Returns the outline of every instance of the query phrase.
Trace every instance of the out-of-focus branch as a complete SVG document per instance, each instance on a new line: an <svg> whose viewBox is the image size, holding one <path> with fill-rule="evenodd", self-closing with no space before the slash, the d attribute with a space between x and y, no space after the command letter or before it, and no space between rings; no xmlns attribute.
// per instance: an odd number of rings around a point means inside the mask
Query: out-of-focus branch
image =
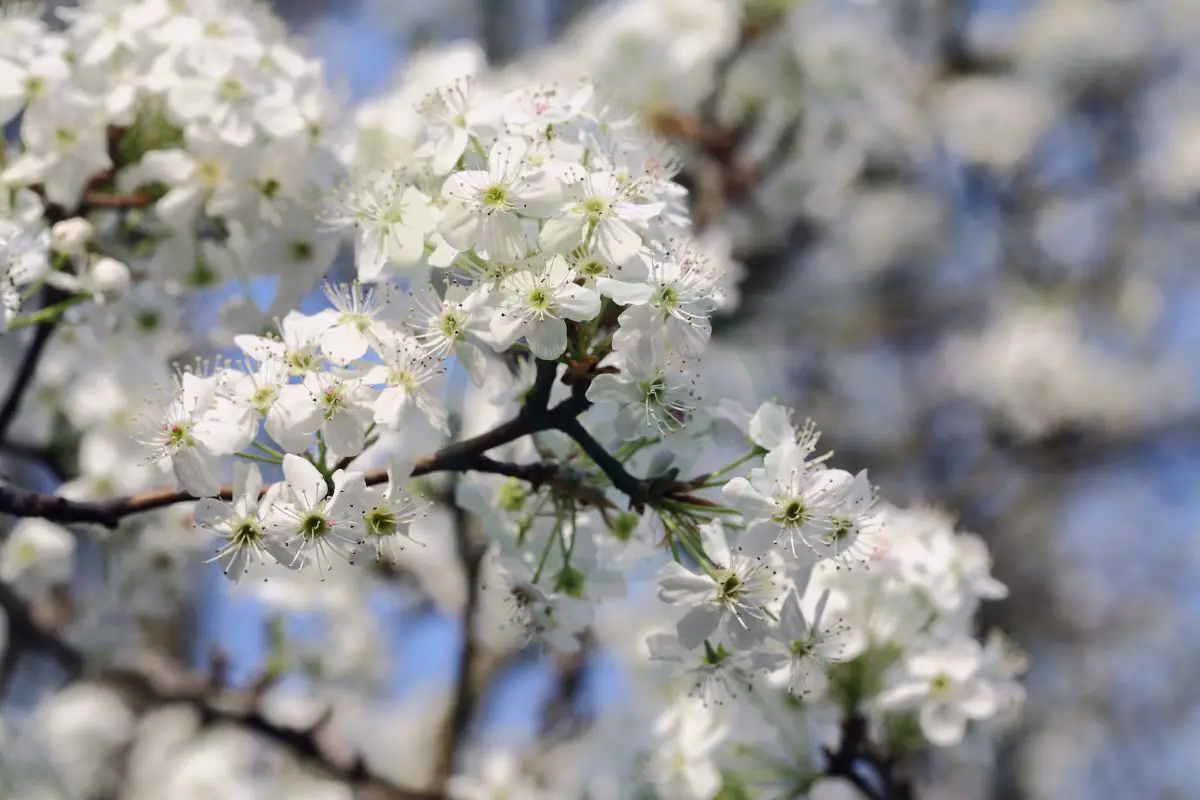
<svg viewBox="0 0 1200 800"><path fill-rule="evenodd" d="M9 641L4 661L0 665L10 678L16 662L25 652L39 652L50 657L62 667L70 680L87 679L110 685L126 694L137 706L147 708L183 703L197 710L204 724L232 724L246 729L315 765L330 776L364 788L372 788L396 800L436 800L440 795L398 786L370 771L361 755L339 753L325 740L324 731L328 714L302 730L273 723L261 711L261 701L266 682L245 690L226 689L219 668L207 674L148 657L123 666L92 671L88 667L86 656L62 638L40 611L23 600L6 584L0 582L0 606L8 619Z"/></svg>
<svg viewBox="0 0 1200 800"><path fill-rule="evenodd" d="M0 409L0 447L6 440L8 430L18 413L25 394L32 384L41 358L56 328L57 318L37 322L30 341L13 376ZM42 306L46 308L53 306L62 299L60 291L52 287L45 287Z"/></svg>
<svg viewBox="0 0 1200 800"><path fill-rule="evenodd" d="M886 756L874 752L869 739L866 718L859 714L850 714L844 719L841 730L841 739L836 750L825 748L827 762L824 774L830 777L840 777L851 783L869 800L914 800L914 792L909 782L895 774L893 761ZM864 768L873 774L870 778L862 772Z"/></svg>
<svg viewBox="0 0 1200 800"><path fill-rule="evenodd" d="M477 654L479 649L473 626L479 611L481 595L480 576L486 547L473 536L469 516L458 505L453 505L456 546L466 588L466 599L462 615L462 641L457 664L456 688L446 722L442 747L435 771L435 786L444 794L454 771L456 757L468 739L478 700L478 688L475 681L479 658Z"/></svg>

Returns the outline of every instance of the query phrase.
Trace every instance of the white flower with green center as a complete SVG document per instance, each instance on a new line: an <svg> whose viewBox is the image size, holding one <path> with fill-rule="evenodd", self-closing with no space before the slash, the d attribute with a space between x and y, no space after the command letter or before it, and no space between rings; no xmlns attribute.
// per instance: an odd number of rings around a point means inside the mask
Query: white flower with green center
<svg viewBox="0 0 1200 800"><path fill-rule="evenodd" d="M659 202L641 203L633 202L632 187L623 187L612 173L590 173L567 188L568 203L564 209L545 223L539 235L539 245L548 251L566 253L583 244L609 263L619 266L629 261L643 248L642 235L649 220L664 211L664 204Z"/></svg>
<svg viewBox="0 0 1200 800"><path fill-rule="evenodd" d="M824 468L819 459L807 460L812 451L799 443L788 440L764 457L764 467L752 470L749 478L735 477L722 488L725 501L742 513L749 525L739 541L740 549L749 555L760 555L775 545L783 544L794 557L798 557L798 543L820 557L834 555L849 546L848 537L856 533L852 530L838 531L839 522L854 514L855 508L848 505L848 500L858 487L855 476L841 470Z"/></svg>
<svg viewBox="0 0 1200 800"><path fill-rule="evenodd" d="M595 403L610 402L618 406L613 431L624 441L672 435L681 431L694 412L697 398L694 378L682 372L665 370L661 367L651 339L646 337L637 341L630 350L624 351L619 374L599 374L588 387L587 398Z"/></svg>
<svg viewBox="0 0 1200 800"><path fill-rule="evenodd" d="M439 175L450 173L466 149L472 136L481 137L491 132L498 124L501 105L487 102L484 94L476 90L473 78L465 77L431 95L420 104L420 111L430 121L428 142L416 152L417 157L430 157L432 169Z"/></svg>
<svg viewBox="0 0 1200 800"><path fill-rule="evenodd" d="M268 358L255 368L245 365L242 371L231 375L230 394L234 404L240 407L256 424L259 419L265 420L266 431L273 440L287 451L301 452L311 444L311 437L319 429L321 420L317 407L312 403L308 390L301 384L290 383L290 370L280 359Z"/></svg>
<svg viewBox="0 0 1200 800"><path fill-rule="evenodd" d="M370 487L365 491L362 518L362 543L374 551L376 559L391 564L399 564L401 552L411 545L425 547L424 543L413 540L410 533L411 522L422 515L425 505L419 505L405 489L405 485L411 476L414 466L411 461L399 461L392 459L389 464L387 485L381 488Z"/></svg>
<svg viewBox="0 0 1200 800"><path fill-rule="evenodd" d="M320 349L334 364L345 365L362 357L370 347L370 332L384 321L399 321L407 307L406 297L393 285L385 283L369 285L356 281L349 284L334 285L327 283L323 286L324 293L336 312L334 322L319 335Z"/></svg>
<svg viewBox="0 0 1200 800"><path fill-rule="evenodd" d="M739 650L730 651L722 643L705 640L700 650L683 648L677 634L664 632L647 635L646 642L650 661L671 663L676 671L681 689L686 691L687 695L701 701L705 707L722 706L754 690L751 676L745 654Z"/></svg>
<svg viewBox="0 0 1200 800"><path fill-rule="evenodd" d="M794 590L789 593L781 609L778 628L774 631L767 647L759 652L757 662L768 670L767 680L773 685L787 688L789 693L815 699L824 694L828 683L827 675L830 664L851 660L866 648L866 638L863 632L848 626L839 618L828 618L825 613L831 590L826 589L818 596L810 625L801 607L799 594Z"/></svg>
<svg viewBox="0 0 1200 800"><path fill-rule="evenodd" d="M64 527L42 519L24 518L15 523L0 543L0 580L26 598L37 598L53 587L69 581L73 571L76 546L75 536Z"/></svg>
<svg viewBox="0 0 1200 800"><path fill-rule="evenodd" d="M665 329L668 346L684 357L696 356L702 352L711 335L710 315L716 308L717 287L711 275L701 271L687 268L674 257L653 262L645 281L623 281L607 278L596 280L597 290L620 305L627 306L619 318L620 328L614 336L614 347L619 350L625 349L630 341L650 333L657 334Z"/></svg>
<svg viewBox="0 0 1200 800"><path fill-rule="evenodd" d="M362 378L342 378L330 373L321 372L306 375L303 384L309 394L309 401L317 410L320 420L320 428L325 442L331 451L340 456L357 456L365 446L368 428L373 422L373 407L376 400L376 392L368 385L369 381ZM302 413L302 405L295 413Z"/></svg>
<svg viewBox="0 0 1200 800"><path fill-rule="evenodd" d="M373 400L372 421L393 430L400 430L412 416L414 410L422 414L431 425L442 431L447 431L446 409L430 390L431 384L437 389L444 371L441 364L429 356L416 338L397 331L387 331L374 338L374 347L383 363L368 370L362 380L367 383L384 386Z"/></svg>
<svg viewBox="0 0 1200 800"><path fill-rule="evenodd" d="M477 312L487 296L482 292L471 292L460 285L449 285L441 298L431 288L415 298L415 312L419 321L416 325L416 337L425 353L439 362L453 355L465 368L475 386L483 386L488 361L479 346L481 329L486 329L486 320Z"/></svg>
<svg viewBox="0 0 1200 800"><path fill-rule="evenodd" d="M281 498L268 509L266 525L272 532L286 537L285 546L292 550L292 560L298 564L308 555L322 570L332 569L330 558L331 552L351 562L360 543L363 498L365 483L363 473L338 470L332 474L333 492L330 496L328 482L315 465L305 458L289 453L283 458L284 485Z"/></svg>
<svg viewBox="0 0 1200 800"><path fill-rule="evenodd" d="M491 332L496 339L491 345L501 353L523 336L536 358L549 360L558 358L567 348L567 328L565 320L588 321L599 315L601 304L599 296L594 290L574 284L574 275L563 256L552 256L541 272L523 271L510 276L499 287L500 304L491 321Z"/></svg>
<svg viewBox="0 0 1200 800"><path fill-rule="evenodd" d="M160 409L139 419L141 431L137 442L150 451L146 461L153 463L168 461L184 490L196 497L215 496L220 489L218 456L236 452L248 445L254 431L236 423L242 415L230 401L219 397L218 376L183 372L177 376L175 385Z"/></svg>
<svg viewBox="0 0 1200 800"><path fill-rule="evenodd" d="M245 334L235 336L234 341L245 354L260 362L276 358L286 365L291 375L304 376L323 370L325 366L319 347L322 335L338 319L338 311L327 309L311 316L298 311L289 312L279 323L280 337L274 338Z"/></svg>
<svg viewBox="0 0 1200 800"><path fill-rule="evenodd" d="M995 685L983 671L983 652L979 642L968 638L960 638L945 644L939 643L924 649L911 651L892 685L877 696L878 707L885 710L916 710L921 731L933 746L946 747L959 743L965 734L968 721L986 719L996 712L999 700Z"/></svg>
<svg viewBox="0 0 1200 800"><path fill-rule="evenodd" d="M437 229L437 217L431 198L413 184L413 176L402 170L379 170L367 174L340 193L322 216L322 220L335 229L352 226L356 229L355 250L359 281L372 281L380 277L386 265L411 269L425 258L427 237Z"/></svg>
<svg viewBox="0 0 1200 800"><path fill-rule="evenodd" d="M527 257L531 244L524 220L543 217L556 211L561 201L561 193L557 183L544 173L532 170L525 160L526 146L522 141L502 140L493 145L488 155L487 169L456 172L448 177L442 189L442 195L451 201L445 210L438 229L449 244L461 251L476 250L492 261L516 260Z"/></svg>
<svg viewBox="0 0 1200 800"><path fill-rule="evenodd" d="M658 595L666 603L691 607L676 625L680 644L691 651L713 637L731 642L740 649L752 649L767 636L767 608L779 594L774 570L764 563L730 551L721 523L715 521L700 527L704 551L712 562L703 573L696 573L676 562L669 562L658 575Z"/></svg>
<svg viewBox="0 0 1200 800"><path fill-rule="evenodd" d="M214 533L223 540L215 555L205 563L220 562L225 576L236 585L249 570L252 562L257 562L260 566L270 563L295 568L298 564L293 554L284 545L277 532L268 528L264 520L265 507L259 504L263 478L257 466L240 460L235 465L234 495L231 503L213 498L204 498L197 503L194 513L195 526Z"/></svg>

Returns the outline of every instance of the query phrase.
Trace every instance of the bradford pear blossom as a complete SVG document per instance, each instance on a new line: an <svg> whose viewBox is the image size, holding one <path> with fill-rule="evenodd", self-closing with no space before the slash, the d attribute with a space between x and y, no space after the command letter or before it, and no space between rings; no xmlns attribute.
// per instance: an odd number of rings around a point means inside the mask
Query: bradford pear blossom
<svg viewBox="0 0 1200 800"><path fill-rule="evenodd" d="M734 478L722 488L725 500L738 509L751 524L739 543L747 553L760 554L773 545L783 543L796 556L798 542L819 555L824 555L834 546L845 547L857 529L845 526L835 529L835 517L844 517L847 496L856 485L855 476L841 470L826 469L817 461L808 460L809 450L795 442L788 441L764 457L764 467L753 469L749 478Z"/></svg>
<svg viewBox="0 0 1200 800"><path fill-rule="evenodd" d="M234 341L242 351L260 363L274 358L285 364L292 375L304 376L320 371L324 365L319 350L322 335L338 318L338 313L330 309L310 315L297 311L289 312L279 324L280 338L274 338L245 334L235 336Z"/></svg>
<svg viewBox="0 0 1200 800"><path fill-rule="evenodd" d="M153 205L157 218L173 229L191 228L202 210L212 216L237 216L256 208L260 189L242 177L254 173L258 152L253 148L241 148L231 145L207 129L186 131L186 149L153 150L145 154L137 164L120 172L117 186L123 191L131 191L148 185L161 184L167 187L167 192Z"/></svg>
<svg viewBox="0 0 1200 800"><path fill-rule="evenodd" d="M722 776L716 762L720 746L729 737L730 729L713 708L693 698L676 699L655 721L654 732L658 744L647 767L647 778L664 797L701 800L715 796L722 784Z"/></svg>
<svg viewBox="0 0 1200 800"><path fill-rule="evenodd" d="M736 702L738 698L753 690L753 680L744 651L727 649L724 644L705 641L702 650L690 650L683 647L677 634L659 632L647 636L645 641L650 661L670 665L674 676L687 691L687 696L699 699L706 705L722 706Z"/></svg>
<svg viewBox="0 0 1200 800"><path fill-rule="evenodd" d="M169 462L177 479L186 491L197 497L214 496L220 492L218 457L239 451L249 444L254 432L233 422L243 416L228 400L219 396L221 376L182 372L160 409L141 418L143 429L139 442L151 450L147 460L153 463Z"/></svg>
<svg viewBox="0 0 1200 800"><path fill-rule="evenodd" d="M237 461L235 466L234 495L231 503L212 498L203 498L197 504L194 512L195 524L217 535L224 541L209 561L219 561L227 578L235 584L248 572L252 559L261 565L270 562L294 568L298 565L293 553L286 548L276 531L266 527L264 518L272 500L259 504L263 480L257 465Z"/></svg>
<svg viewBox="0 0 1200 800"><path fill-rule="evenodd" d="M421 106L421 110L431 121L427 144L417 151L418 156L430 158L433 170L440 175L448 174L466 151L472 136L480 138L487 137L497 125L499 113L504 106L491 100L483 91L477 91L477 83L470 77L465 77L429 95Z"/></svg>
<svg viewBox="0 0 1200 800"><path fill-rule="evenodd" d="M477 386L482 386L486 376L487 360L479 345L487 331L486 319L479 313L487 295L481 292L471 292L465 287L454 284L446 287L443 297L439 297L431 290L414 299L416 319L412 325L418 330L416 337L427 354L440 361L452 355L465 367L472 382Z"/></svg>
<svg viewBox="0 0 1200 800"><path fill-rule="evenodd" d="M651 338L647 337L621 353L620 373L597 375L588 388L586 397L594 402L614 402L618 408L613 431L624 441L668 435L680 432L695 410L696 398L693 377L677 370L664 370Z"/></svg>
<svg viewBox="0 0 1200 800"><path fill-rule="evenodd" d="M26 149L0 173L0 181L12 184L42 183L47 201L71 210L77 207L83 190L93 176L109 168L111 164L102 110L94 99L77 91L64 90L56 94L54 103L31 108L22 122L21 135Z"/></svg>
<svg viewBox="0 0 1200 800"><path fill-rule="evenodd" d="M447 424L447 415L443 406L430 390L430 385L437 387L443 372L439 362L430 357L415 338L402 332L384 331L375 338L375 347L383 363L369 369L362 378L365 383L384 385L373 403L373 421L393 430L400 430L415 411L422 415L434 428L445 431Z"/></svg>
<svg viewBox="0 0 1200 800"><path fill-rule="evenodd" d="M636 255L643 245L641 233L645 223L663 210L664 203L633 203L629 189L620 185L615 176L607 173L589 173L567 188L567 204L564 210L547 220L539 236L541 246L552 252L568 252L581 245L587 246L609 263L620 266Z"/></svg>
<svg viewBox="0 0 1200 800"><path fill-rule="evenodd" d="M407 304L407 298L398 291L394 285L386 283L368 285L356 281L350 284L333 285L327 282L323 285L323 292L337 312L336 320L321 332L319 339L321 351L333 362L340 365L346 365L362 357L371 346L370 335L373 331L379 331L382 324L399 320Z"/></svg>
<svg viewBox="0 0 1200 800"><path fill-rule="evenodd" d="M414 267L426 256L426 238L437 229L437 218L430 197L411 183L409 174L402 170L377 170L358 178L331 203L323 218L332 227L339 228L351 225L356 229L355 250L359 281L373 281L378 279L387 265L403 268Z"/></svg>
<svg viewBox="0 0 1200 800"><path fill-rule="evenodd" d="M461 251L473 250L486 253L489 259L505 261L525 258L532 243L525 224L526 218L542 216L553 212L560 200L561 192L556 182L543 172L533 171L525 158L527 146L519 140L502 140L496 142L488 153L486 170L469 170L451 173L442 189L442 195L449 201L438 230L450 244Z"/></svg>
<svg viewBox="0 0 1200 800"><path fill-rule="evenodd" d="M400 563L399 553L409 546L425 546L412 538L410 531L411 522L421 515L423 509L405 489L405 485L411 476L414 465L411 460L403 461L392 459L388 467L388 480L385 486L367 488L361 501L362 517L362 542L366 547L374 550L376 559L393 564Z"/></svg>
<svg viewBox="0 0 1200 800"><path fill-rule="evenodd" d="M669 258L653 261L646 281L628 281L606 278L597 280L597 291L626 308L619 317L620 328L614 338L614 345L618 350L627 347L629 342L664 329L669 346L684 357L699 356L711 335L710 313L715 309L716 288L711 276L701 271L687 269L676 258Z"/></svg>
<svg viewBox="0 0 1200 800"><path fill-rule="evenodd" d="M309 402L318 410L320 421L320 430L330 450L340 456L353 456L361 453L366 444L367 430L373 420L376 394L363 378L353 377L341 377L327 372L313 372L304 376L303 383L309 394Z"/></svg>
<svg viewBox="0 0 1200 800"><path fill-rule="evenodd" d="M687 649L694 650L714 636L741 649L751 649L767 636L769 607L777 596L772 567L759 560L754 560L730 551L721 522L716 521L701 528L703 550L712 561L704 573L697 573L672 560L658 575L658 596L666 602L689 608L677 625L678 640Z"/></svg>
<svg viewBox="0 0 1200 800"><path fill-rule="evenodd" d="M902 673L892 686L878 696L878 705L885 709L917 709L921 731L932 744L943 747L956 744L963 739L968 721L986 718L995 713L998 700L994 687L982 672L983 660L979 642L966 638L911 653L905 660Z"/></svg>
<svg viewBox="0 0 1200 800"><path fill-rule="evenodd" d="M177 118L185 123L201 121L208 126L223 140L235 147L247 147L255 140L260 102L275 89L272 78L261 69L259 48L253 47L239 52L224 48L206 48L193 50L188 62L195 71L192 76L182 76L167 93L168 107Z"/></svg>
<svg viewBox="0 0 1200 800"><path fill-rule="evenodd" d="M568 347L566 320L585 321L593 319L600 312L601 302L596 291L574 284L574 275L563 256L553 256L540 272L520 271L505 279L498 290L499 308L492 318L491 329L496 338L493 347L498 351L504 350L523 337L534 355L543 359L556 359Z"/></svg>
<svg viewBox="0 0 1200 800"><path fill-rule="evenodd" d="M37 43L30 53L20 54L6 47L3 57L0 61L0 125L4 125L11 121L23 108L44 105L67 82L71 75L70 65L65 58L65 47L56 40L48 40L43 36L38 36L32 40L24 42L26 46Z"/></svg>
<svg viewBox="0 0 1200 800"><path fill-rule="evenodd" d="M65 527L40 519L26 518L16 523L0 545L0 580L26 596L35 597L56 585L68 581L72 575L75 549L75 537Z"/></svg>
<svg viewBox="0 0 1200 800"><path fill-rule="evenodd" d="M360 504L364 488L363 473L338 470L332 474L333 492L329 494L329 484L314 464L305 458L289 453L283 457L284 487L275 503L268 510L265 524L272 534L286 537L285 546L291 549L294 564L309 555L320 568L327 570L332 568L329 558L330 551L351 561L359 544L362 521Z"/></svg>
<svg viewBox="0 0 1200 800"><path fill-rule="evenodd" d="M840 618L828 618L825 613L831 590L826 589L820 594L810 623L801 608L799 594L794 590L789 593L780 612L778 628L773 631L771 643L759 653L758 662L768 669L768 681L777 686L785 686L792 695L821 696L826 689L828 668L833 663L847 661L859 655L866 648L866 637L861 631L849 627Z"/></svg>
<svg viewBox="0 0 1200 800"><path fill-rule="evenodd" d="M240 407L249 418L265 420L265 430L274 441L289 451L301 452L311 444L312 436L320 427L320 413L307 388L300 384L290 383L290 371L281 359L269 357L256 366L244 365L242 372L232 373L227 384L229 395L234 404Z"/></svg>

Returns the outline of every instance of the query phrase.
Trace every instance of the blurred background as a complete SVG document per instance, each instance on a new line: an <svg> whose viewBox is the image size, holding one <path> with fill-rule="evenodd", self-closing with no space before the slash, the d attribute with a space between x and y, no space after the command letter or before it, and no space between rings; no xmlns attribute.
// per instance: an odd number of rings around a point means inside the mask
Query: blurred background
<svg viewBox="0 0 1200 800"><path fill-rule="evenodd" d="M943 506L988 542L1010 597L985 607L984 625L1005 630L1029 656L1027 713L985 769L966 752L941 767L929 798L1200 797L1200 493L1200 153L1200 4L1194 0L812 0L781 29L761 30L724 0L276 0L276 10L328 65L330 79L356 104L373 104L377 115L414 98L390 95L417 58L427 71L451 68L429 56L446 43L474 41L490 65L521 75L560 78L587 73L640 108L677 147L697 218L742 267L741 303L717 324L722 357L753 376L759 398L774 395L816 421L838 467L867 470L892 501ZM261 614L225 591L216 569L191 634L198 654L218 642L238 663L254 664L266 637ZM457 640L454 626L382 604L405 634L398 687L446 671Z"/></svg>

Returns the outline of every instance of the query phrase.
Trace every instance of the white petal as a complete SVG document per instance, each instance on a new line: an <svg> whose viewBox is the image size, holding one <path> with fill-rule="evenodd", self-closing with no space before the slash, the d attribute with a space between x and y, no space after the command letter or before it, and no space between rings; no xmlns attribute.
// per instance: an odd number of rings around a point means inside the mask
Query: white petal
<svg viewBox="0 0 1200 800"><path fill-rule="evenodd" d="M711 603L691 608L677 623L676 631L682 646L689 650L693 650L701 646L705 639L709 638L716 630L720 621L721 610Z"/></svg>
<svg viewBox="0 0 1200 800"><path fill-rule="evenodd" d="M923 705L918 715L919 723L922 731L931 744L941 747L953 746L961 741L965 733L966 719L960 710L950 705L930 702Z"/></svg>
<svg viewBox="0 0 1200 800"><path fill-rule="evenodd" d="M203 451L202 447L186 447L175 453L172 457L173 470L184 490L196 497L210 497L220 494L220 483L217 476L217 461L216 457Z"/></svg>
<svg viewBox="0 0 1200 800"><path fill-rule="evenodd" d="M621 219L614 217L608 217L596 226L593 236L593 247L607 262L620 266L624 264L636 255L642 246L642 240L636 231Z"/></svg>
<svg viewBox="0 0 1200 800"><path fill-rule="evenodd" d="M572 284L566 284L560 288L555 299L556 307L564 317L576 321L587 321L595 318L600 313L601 301L600 296L593 290L585 287Z"/></svg>
<svg viewBox="0 0 1200 800"><path fill-rule="evenodd" d="M572 214L564 213L549 219L545 222L539 235L539 245L546 252L566 253L583 243L584 223L582 217Z"/></svg>
<svg viewBox="0 0 1200 800"><path fill-rule="evenodd" d="M552 360L558 358L566 349L568 341L566 324L563 320L555 318L546 318L529 326L526 332L526 339L533 354L538 358L545 360Z"/></svg>
<svg viewBox="0 0 1200 800"><path fill-rule="evenodd" d="M302 508L309 509L326 497L328 488L324 478L316 466L306 459L288 452L284 457L282 466L286 482L293 497Z"/></svg>
<svg viewBox="0 0 1200 800"><path fill-rule="evenodd" d="M235 463L235 478L234 482L235 492L235 498L249 500L249 507L254 509L259 499L259 495L263 482L261 472L256 463L240 460Z"/></svg>
<svg viewBox="0 0 1200 800"><path fill-rule="evenodd" d="M637 305L649 302L655 290L648 284L635 282L628 282L607 278L599 278L596 283L596 288L601 294L610 298L620 305Z"/></svg>
<svg viewBox="0 0 1200 800"><path fill-rule="evenodd" d="M677 562L671 562L663 567L658 576L658 596L665 602L672 604L691 604L707 602L707 598L713 594L715 588L712 579L692 572Z"/></svg>

